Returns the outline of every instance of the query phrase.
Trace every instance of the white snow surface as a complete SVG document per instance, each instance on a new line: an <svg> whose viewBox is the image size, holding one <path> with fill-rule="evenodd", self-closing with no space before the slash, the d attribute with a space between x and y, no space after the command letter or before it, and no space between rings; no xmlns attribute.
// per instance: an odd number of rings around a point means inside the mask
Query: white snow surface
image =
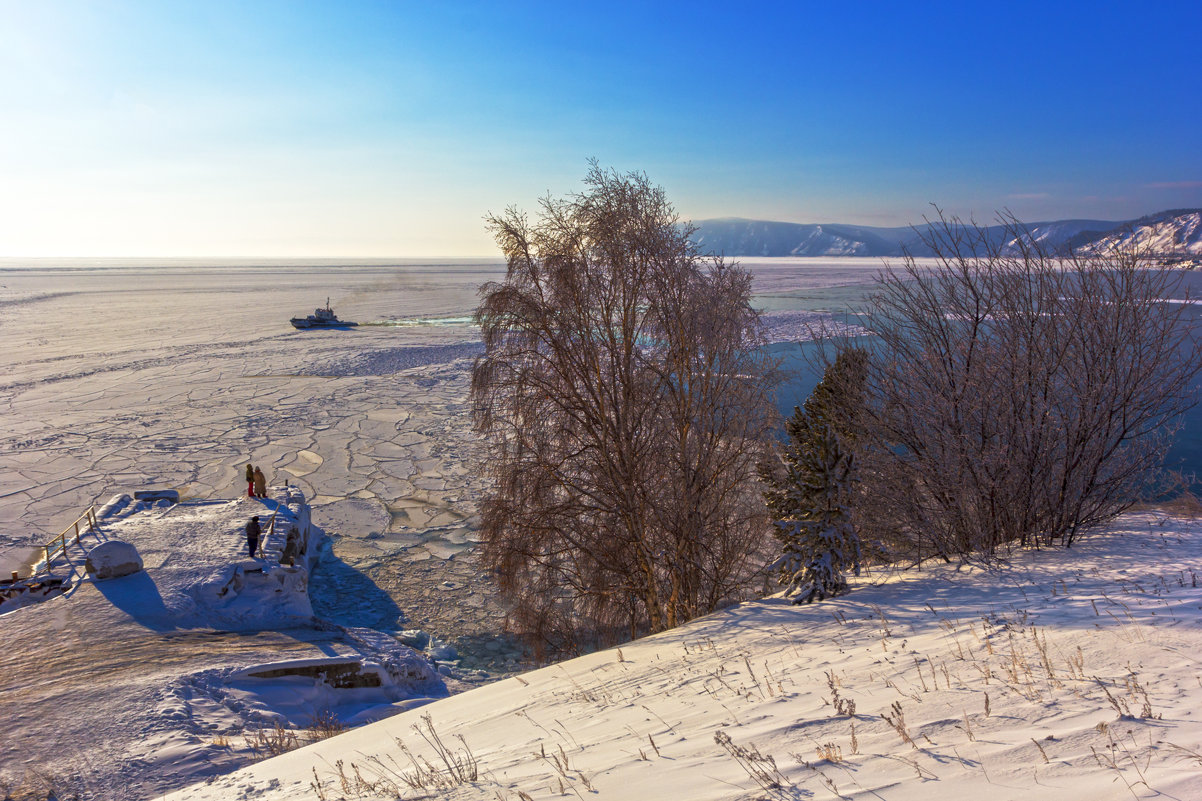
<svg viewBox="0 0 1202 801"><path fill-rule="evenodd" d="M876 799L880 801L961 801L964 797L1072 801L1136 798L1199 799L1202 793L1202 528L1198 520L1131 514L1069 549L1015 553L1007 566L939 565L862 576L844 598L798 607L776 598L744 603L661 634L481 687L170 794L171 801L253 798L268 801L332 798L546 799L568 797L607 799ZM401 747L441 768L443 764L421 732L427 721L454 757L477 763L476 779L440 790L408 787L414 768Z"/></svg>
<svg viewBox="0 0 1202 801"><path fill-rule="evenodd" d="M480 284L504 274L499 264L401 265L23 263L0 259L0 566L26 574L36 547L115 491L174 488L185 503L141 504L122 494L100 512L105 535L131 540L145 561L144 573L80 586L68 595L0 613L0 726L0 793L24 771L50 774L63 798L142 799L235 770L260 757L247 739L278 724L297 733L325 712L351 726L424 703L442 691L424 685L429 664L400 643L425 650L451 691L488 678L469 667L510 674L521 667L521 653L502 629L505 611L474 555L481 478L467 400L471 358L479 349L479 332L469 324ZM789 756L794 751L814 763L811 734L842 747L844 762L823 769L846 796L896 780L868 797L918 796L908 758L962 789L975 780L1006 784L1006 766L1039 755L1008 733L1028 711L997 685L998 663L984 689L973 662L951 661L917 611L928 591L948 597L964 644L987 635L979 618L1011 603L986 576L940 569L929 586L908 574L880 586L868 581L845 599L801 609L770 602L727 611L683 630L498 684L496 693L427 709L449 743L457 732L479 753L484 778L449 798L589 795L584 778L612 798L689 797L827 797L820 778ZM1196 705L1197 661L1162 666L1161 629L1197 649L1195 603L1166 622L1132 601L1113 577L1112 563L1141 576L1183 569L1186 585L1165 598L1183 598L1197 562L1192 522L1161 529L1134 517L1125 524L1148 542L1120 539L1114 560L1090 545L1073 553L1098 556L1100 573L1079 578L1098 601L1098 615L1050 629L1051 642L1070 656L1077 629L1108 639L1085 649L1085 666L1118 693L1130 657L1161 721L1165 743L1135 752L1153 762L1148 784L1166 793L1165 772L1200 767L1165 744L1200 749L1187 711ZM263 466L271 483L300 485L318 527L333 540L307 597L298 592L299 572L247 570L243 524L280 500L227 499L244 489L241 472L248 461ZM809 325L859 295L880 265L876 259L746 261L773 340L804 339ZM956 741L932 723L939 691L919 692L923 706L882 685L920 645L963 693L976 740ZM335 690L309 677L248 678L266 664L354 659L383 686ZM418 713L301 751L358 762L347 743L388 758L394 732L416 748ZM791 783L771 792L758 787L713 741L718 727L772 755ZM849 720L821 718L824 671L834 669L856 703L860 755L850 755ZM879 716L897 697L941 751L914 736L930 759L892 744ZM295 331L286 320L331 294L339 315L364 323L352 331ZM1064 703L1094 723L1109 711L1096 683L1061 678ZM212 798L255 797L275 769L269 760L248 773L211 786ZM1146 792L1119 750L1116 765L1100 798ZM873 602L904 620L882 639L865 619ZM1032 719L1076 733L1078 720L1060 721L1047 689ZM283 797L310 798L286 764L276 789ZM971 763L931 767L950 744ZM1048 758L1073 760L1071 771L1089 772L1077 748ZM758 695L738 664L744 652L757 678ZM1163 532L1178 532L1186 545L1156 546ZM997 797L1027 797L1025 778ZM1153 552L1174 569L1134 563ZM312 762L328 785L333 763ZM982 692L989 692L994 713L983 716ZM571 767L552 764L559 744ZM963 598L947 589L969 580Z"/></svg>
<svg viewBox="0 0 1202 801"><path fill-rule="evenodd" d="M322 718L346 726L362 725L447 694L448 687L431 660L383 633L332 626L314 618L308 592L308 572L329 549L327 537L311 524L309 507L297 487L272 487L268 498L145 503L120 494L98 509L99 531L69 542L65 557L53 558L50 574L69 578L74 587L66 594L0 614L5 641L20 645L0 652L0 692L5 702L4 738L0 742L0 792L8 781L36 790L37 782L18 769L26 764L63 798L110 799L144 798L246 764L265 752L257 734L283 727L296 737ZM129 542L142 556L144 571L95 582L82 569L86 553L100 542ZM278 563L290 527L297 526L303 548L292 566ZM252 515L261 517L260 555L249 559L244 527ZM361 686L344 686L323 676L331 669L362 676Z"/></svg>
<svg viewBox="0 0 1202 801"><path fill-rule="evenodd" d="M1112 233L1090 244L1087 250L1091 252L1104 253L1118 246L1129 246L1156 255L1202 256L1202 212L1192 211L1148 221L1137 221L1130 230L1123 230Z"/></svg>

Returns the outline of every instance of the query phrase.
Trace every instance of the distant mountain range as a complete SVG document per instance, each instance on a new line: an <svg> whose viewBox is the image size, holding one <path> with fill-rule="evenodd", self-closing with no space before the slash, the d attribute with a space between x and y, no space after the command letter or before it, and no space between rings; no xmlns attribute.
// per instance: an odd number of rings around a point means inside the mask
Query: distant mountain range
<svg viewBox="0 0 1202 801"><path fill-rule="evenodd" d="M704 252L734 257L771 256L839 256L894 257L906 253L918 257L934 255L921 239L931 225L890 228L835 224L807 224L728 218L695 221L697 230L693 238ZM1029 236L1049 252L1093 251L1130 240L1160 256L1202 256L1202 208L1166 211L1129 221L1086 220L1082 219L1030 223L1026 225ZM1009 237L1003 226L990 226L985 229L992 242L1002 243L1007 251L1014 250L1018 240Z"/></svg>

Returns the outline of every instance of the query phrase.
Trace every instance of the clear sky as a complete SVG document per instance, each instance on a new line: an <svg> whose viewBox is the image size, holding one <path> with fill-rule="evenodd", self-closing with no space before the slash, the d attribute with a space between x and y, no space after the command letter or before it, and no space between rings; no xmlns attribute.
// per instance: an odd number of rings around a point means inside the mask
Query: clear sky
<svg viewBox="0 0 1202 801"><path fill-rule="evenodd" d="M1170 208L1202 206L1202 1L1185 2L719 2L524 2L249 0L0 0L0 256L495 256L482 217L511 205L533 210L540 195L576 192L590 157L618 170L642 170L664 187L685 218L732 216L792 221L900 225L919 221L931 203L984 220L1006 207L1028 221L1075 217L1120 220Z"/></svg>

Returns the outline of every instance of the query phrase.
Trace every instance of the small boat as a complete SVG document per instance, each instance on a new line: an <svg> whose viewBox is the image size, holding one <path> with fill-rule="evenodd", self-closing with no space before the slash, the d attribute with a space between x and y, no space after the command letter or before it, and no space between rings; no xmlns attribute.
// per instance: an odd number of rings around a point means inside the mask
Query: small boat
<svg viewBox="0 0 1202 801"><path fill-rule="evenodd" d="M329 298L324 308L317 308L312 315L305 317L293 317L290 321L293 326L298 329L329 327L342 327L357 326L355 322L339 320L330 307Z"/></svg>

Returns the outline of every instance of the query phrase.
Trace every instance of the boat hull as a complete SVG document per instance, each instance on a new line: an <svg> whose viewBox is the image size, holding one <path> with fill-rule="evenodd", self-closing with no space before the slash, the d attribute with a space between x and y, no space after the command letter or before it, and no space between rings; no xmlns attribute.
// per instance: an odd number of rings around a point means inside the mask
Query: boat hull
<svg viewBox="0 0 1202 801"><path fill-rule="evenodd" d="M344 328L357 326L358 322L342 321L333 321L313 320L305 318L293 318L289 321L296 329L325 328Z"/></svg>

